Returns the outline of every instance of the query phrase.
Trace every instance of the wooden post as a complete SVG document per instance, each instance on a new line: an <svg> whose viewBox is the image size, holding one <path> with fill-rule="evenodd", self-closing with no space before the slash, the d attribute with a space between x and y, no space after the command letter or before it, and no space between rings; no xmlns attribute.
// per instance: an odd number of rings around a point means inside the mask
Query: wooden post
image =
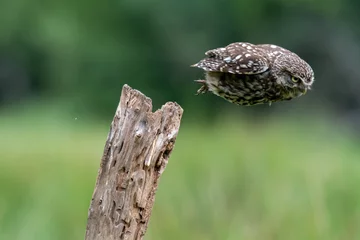
<svg viewBox="0 0 360 240"><path fill-rule="evenodd" d="M153 206L159 179L166 166L178 133L183 110L177 103L168 102L152 114L152 100L138 91L131 89L128 85L124 85L122 91L120 102L110 128L99 170L95 187L88 214L88 221L86 231L85 240L99 240L126 239L137 240L142 239L146 231Z"/></svg>

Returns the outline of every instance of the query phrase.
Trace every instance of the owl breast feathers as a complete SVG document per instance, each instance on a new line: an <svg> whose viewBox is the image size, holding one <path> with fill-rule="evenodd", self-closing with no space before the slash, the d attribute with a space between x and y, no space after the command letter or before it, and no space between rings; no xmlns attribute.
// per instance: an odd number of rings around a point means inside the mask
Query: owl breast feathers
<svg viewBox="0 0 360 240"><path fill-rule="evenodd" d="M293 52L278 46L269 44L262 44L256 45L244 42L237 42L221 48L210 50L205 53L206 57L191 67L199 67L205 71L205 80L195 80L202 85L197 94L208 92L209 91L235 104L248 106L259 104L270 103L285 100L290 100L305 94L311 87L314 81L314 74L311 66Z"/></svg>

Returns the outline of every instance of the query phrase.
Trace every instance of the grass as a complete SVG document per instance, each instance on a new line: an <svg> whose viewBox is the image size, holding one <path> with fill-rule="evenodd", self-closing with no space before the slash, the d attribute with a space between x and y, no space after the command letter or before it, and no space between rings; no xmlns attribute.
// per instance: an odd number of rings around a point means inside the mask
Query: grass
<svg viewBox="0 0 360 240"><path fill-rule="evenodd" d="M184 120L168 166L161 179L146 239L183 239L268 240L273 239L286 240L339 239L344 240L360 238L360 158L359 142L342 130L320 121L311 124L295 119L289 119L279 122L274 119L256 123L241 121L232 117L207 126L194 123ZM58 120L59 112L37 109L25 112L3 114L0 118L0 239L31 240L83 239L86 225L87 213L108 129L109 124L99 125L86 120L62 117Z"/></svg>

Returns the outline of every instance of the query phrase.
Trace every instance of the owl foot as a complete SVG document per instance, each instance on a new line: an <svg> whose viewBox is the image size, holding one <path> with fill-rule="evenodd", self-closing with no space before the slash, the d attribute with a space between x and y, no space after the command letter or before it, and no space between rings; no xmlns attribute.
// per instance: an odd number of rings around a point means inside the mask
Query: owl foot
<svg viewBox="0 0 360 240"><path fill-rule="evenodd" d="M202 85L197 91L196 95L203 94L207 92L208 90L207 83L206 85L206 80L193 80L196 82L202 84Z"/></svg>

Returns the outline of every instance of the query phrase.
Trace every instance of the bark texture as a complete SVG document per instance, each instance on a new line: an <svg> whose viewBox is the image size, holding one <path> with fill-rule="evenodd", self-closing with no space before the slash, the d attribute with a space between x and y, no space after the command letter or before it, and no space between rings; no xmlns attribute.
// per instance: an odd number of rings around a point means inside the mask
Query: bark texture
<svg viewBox="0 0 360 240"><path fill-rule="evenodd" d="M124 85L119 105L111 125L100 166L96 183L88 214L88 221L86 231L85 240L142 239L146 231L154 202L159 179L166 166L177 136L183 111L177 103L169 102L162 106L163 107L152 114L152 100L138 91L131 89L128 85Z"/></svg>

